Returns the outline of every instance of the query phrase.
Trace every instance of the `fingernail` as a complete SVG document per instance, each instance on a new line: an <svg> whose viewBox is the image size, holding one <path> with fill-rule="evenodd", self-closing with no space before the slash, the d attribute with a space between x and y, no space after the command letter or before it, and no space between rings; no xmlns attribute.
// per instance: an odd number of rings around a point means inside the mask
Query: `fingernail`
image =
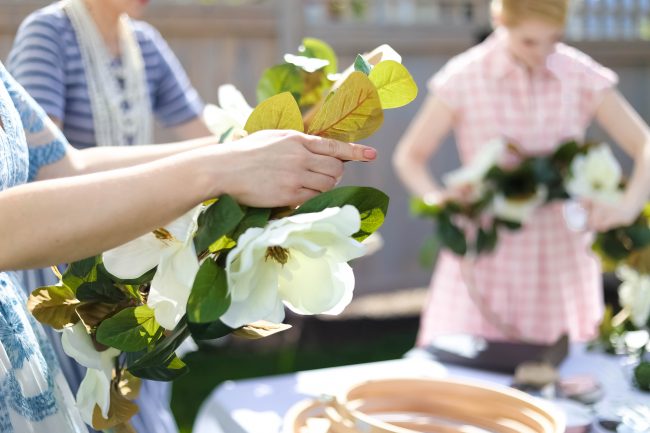
<svg viewBox="0 0 650 433"><path fill-rule="evenodd" d="M376 150L371 148L367 148L363 150L363 157L367 159L375 159L377 155L377 154Z"/></svg>

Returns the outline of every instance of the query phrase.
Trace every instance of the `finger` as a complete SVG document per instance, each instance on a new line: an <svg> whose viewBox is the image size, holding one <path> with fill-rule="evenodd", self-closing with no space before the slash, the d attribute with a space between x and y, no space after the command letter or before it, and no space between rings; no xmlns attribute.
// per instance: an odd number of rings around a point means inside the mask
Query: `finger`
<svg viewBox="0 0 650 433"><path fill-rule="evenodd" d="M318 195L321 192L305 188L300 188L296 193L292 201L294 202L290 204L294 207L299 206L305 202Z"/></svg>
<svg viewBox="0 0 650 433"><path fill-rule="evenodd" d="M351 143L347 143L332 139L320 137L305 135L305 139L304 144L307 149L314 153L334 157L343 161L371 161L376 159L377 153L375 149L371 147L363 145Z"/></svg>
<svg viewBox="0 0 650 433"><path fill-rule="evenodd" d="M333 188L336 184L336 177L334 177L318 173L312 172L306 172L302 180L302 187L320 192L324 192L329 190Z"/></svg>
<svg viewBox="0 0 650 433"><path fill-rule="evenodd" d="M310 171L330 176L334 178L340 178L343 173L343 162L339 159L333 157L315 154L312 154L308 161L307 166Z"/></svg>

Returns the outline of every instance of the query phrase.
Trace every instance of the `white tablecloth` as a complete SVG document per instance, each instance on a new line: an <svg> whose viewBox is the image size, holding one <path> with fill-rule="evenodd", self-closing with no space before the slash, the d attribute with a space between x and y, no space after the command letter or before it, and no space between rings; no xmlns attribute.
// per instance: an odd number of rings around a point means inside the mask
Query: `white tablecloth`
<svg viewBox="0 0 650 433"><path fill-rule="evenodd" d="M277 433L281 431L283 416L298 401L326 394L336 394L343 388L365 380L390 377L417 377L430 378L451 377L466 378L507 385L511 383L512 376L447 365L443 365L416 354L404 359L300 372L292 374L226 382L214 390L201 407L194 428L194 433ZM636 402L650 405L650 396L633 389L619 358L603 354L586 352L580 347L573 347L570 355L560 368L561 377L587 374L596 377L603 386L607 400L613 402Z"/></svg>

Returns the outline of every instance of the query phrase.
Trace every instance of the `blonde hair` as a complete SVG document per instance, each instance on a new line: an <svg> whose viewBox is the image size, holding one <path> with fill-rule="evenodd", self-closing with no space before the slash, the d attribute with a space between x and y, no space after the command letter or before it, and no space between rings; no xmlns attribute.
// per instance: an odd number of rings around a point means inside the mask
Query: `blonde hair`
<svg viewBox="0 0 650 433"><path fill-rule="evenodd" d="M540 19L551 24L564 27L569 10L569 0L493 0L491 5L493 17L499 17L498 21L502 24L509 27L515 26L525 19L534 18Z"/></svg>

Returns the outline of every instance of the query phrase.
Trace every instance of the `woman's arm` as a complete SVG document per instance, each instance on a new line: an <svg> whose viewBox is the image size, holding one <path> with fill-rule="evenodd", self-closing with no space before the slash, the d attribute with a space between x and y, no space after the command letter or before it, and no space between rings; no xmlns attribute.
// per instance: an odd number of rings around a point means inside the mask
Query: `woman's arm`
<svg viewBox="0 0 650 433"><path fill-rule="evenodd" d="M453 127L453 111L441 100L433 96L429 96L397 146L393 159L393 164L398 176L410 192L419 196L424 196L430 194L437 194L442 195L441 189L429 172L427 161L438 149L442 141Z"/></svg>
<svg viewBox="0 0 650 433"><path fill-rule="evenodd" d="M373 160L376 151L365 146L343 143L290 131L261 131L235 143L205 147L142 165L111 171L24 185L0 192L0 270L21 269L72 261L100 253L168 223L204 200L224 194L230 194L242 204L261 207L274 207L301 203L320 192L333 188L344 169L341 160Z"/></svg>
<svg viewBox="0 0 650 433"><path fill-rule="evenodd" d="M634 159L634 169L628 182L622 202L614 206L591 203L586 204L591 209L589 223L591 228L600 231L606 230L610 228L631 223L639 215L650 195L650 130L648 126L623 96L615 88L606 91L596 113L596 118L599 123L612 138L616 142Z"/></svg>

